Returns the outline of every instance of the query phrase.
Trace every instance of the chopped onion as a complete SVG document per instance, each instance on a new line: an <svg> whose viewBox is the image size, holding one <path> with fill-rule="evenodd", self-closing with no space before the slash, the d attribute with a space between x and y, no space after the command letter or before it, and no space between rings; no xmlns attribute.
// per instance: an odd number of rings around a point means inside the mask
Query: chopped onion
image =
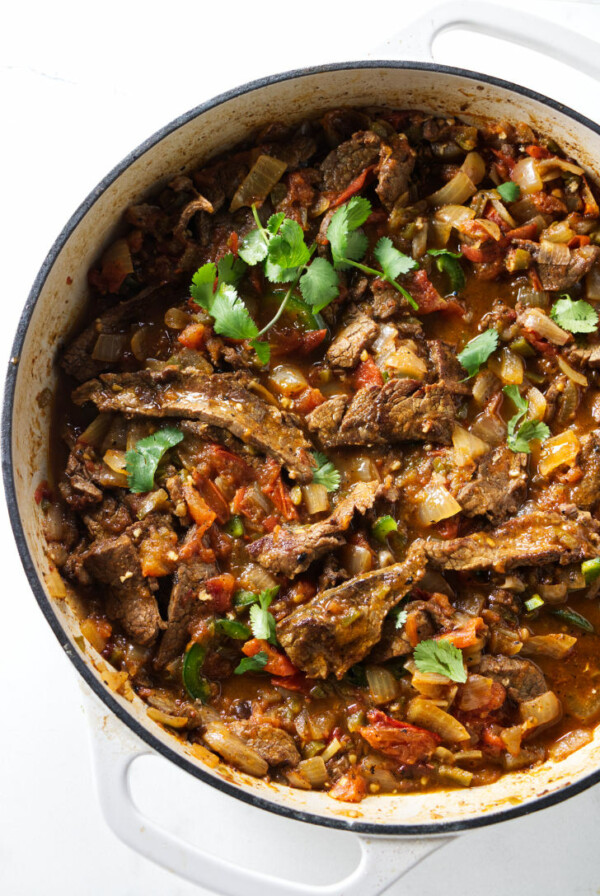
<svg viewBox="0 0 600 896"><path fill-rule="evenodd" d="M500 391L501 385L494 373L488 369L483 369L478 373L473 382L472 393L474 399L478 405L483 406L487 404L494 394Z"/></svg>
<svg viewBox="0 0 600 896"><path fill-rule="evenodd" d="M559 243L569 243L574 236L574 232L570 227L566 220L561 220L563 221L554 222L544 229L540 236L540 240L541 240Z"/></svg>
<svg viewBox="0 0 600 896"><path fill-rule="evenodd" d="M590 301L600 301L600 265L595 264L590 270L585 279L586 291L586 298Z"/></svg>
<svg viewBox="0 0 600 896"><path fill-rule="evenodd" d="M334 737L324 750L320 755L324 762L328 761L336 755L342 747L342 744L337 737Z"/></svg>
<svg viewBox="0 0 600 896"><path fill-rule="evenodd" d="M228 729L224 723L216 721L212 721L207 724L203 734L203 738L210 748L220 755L225 761L247 773L257 777L261 777L267 774L269 767L267 763L256 751L251 748L239 737Z"/></svg>
<svg viewBox="0 0 600 896"><path fill-rule="evenodd" d="M259 156L247 175L236 191L232 199L229 210L233 212L244 206L250 206L257 201L264 200L275 185L281 178L287 167L287 163L264 154Z"/></svg>
<svg viewBox="0 0 600 896"><path fill-rule="evenodd" d="M319 788L323 786L328 779L328 773L322 756L316 756L299 762L297 769L304 775L313 788Z"/></svg>
<svg viewBox="0 0 600 896"><path fill-rule="evenodd" d="M452 435L455 461L459 467L465 466L474 460L487 452L491 448L488 444L459 425L455 425Z"/></svg>
<svg viewBox="0 0 600 896"><path fill-rule="evenodd" d="M467 221L472 220L475 216L475 211L471 208L461 205L448 204L444 206L436 211L434 215L434 219L441 224L449 224L453 227L458 227Z"/></svg>
<svg viewBox="0 0 600 896"><path fill-rule="evenodd" d="M563 373L571 380L575 383L584 387L588 387L588 381L586 376L576 370L567 363L563 357L559 355L557 358L558 364Z"/></svg>
<svg viewBox="0 0 600 896"><path fill-rule="evenodd" d="M477 417L471 427L472 433L491 445L495 446L505 440L506 434L506 424L493 410L487 409Z"/></svg>
<svg viewBox="0 0 600 896"><path fill-rule="evenodd" d="M543 444L540 457L538 464L538 470L541 475L546 477L557 468L564 465L572 467L577 459L581 446L579 439L572 430L566 430L556 436L547 439Z"/></svg>
<svg viewBox="0 0 600 896"><path fill-rule="evenodd" d="M391 672L383 667L379 666L368 666L366 669L366 676L370 691L371 697L376 705L388 703L396 697L397 691L397 683L395 678Z"/></svg>
<svg viewBox="0 0 600 896"><path fill-rule="evenodd" d="M463 170L459 170L450 181L437 191L428 197L428 204L436 206L441 206L451 204L460 205L476 193L476 186Z"/></svg>
<svg viewBox="0 0 600 896"><path fill-rule="evenodd" d="M567 595L568 590L567 585L564 581L560 583L552 584L539 584L537 589L544 602L552 604L559 604L563 603Z"/></svg>
<svg viewBox="0 0 600 896"><path fill-rule="evenodd" d="M485 218L476 218L473 223L477 225L481 229L487 232L494 241L499 241L502 237L502 232L496 223Z"/></svg>
<svg viewBox="0 0 600 896"><path fill-rule="evenodd" d="M376 466L371 458L366 456L357 455L349 458L342 458L338 460L338 468L343 471L347 480L351 483L358 481L367 482L376 481L380 480L380 476Z"/></svg>
<svg viewBox="0 0 600 896"><path fill-rule="evenodd" d="M131 350L135 358L139 361L145 361L148 355L148 350L147 339L149 332L149 328L142 326L134 334L131 339Z"/></svg>
<svg viewBox="0 0 600 896"><path fill-rule="evenodd" d="M532 724L536 727L548 724L554 721L562 715L562 707L560 702L554 692L549 690L541 695L532 699L525 701L520 704L520 715L523 720Z"/></svg>
<svg viewBox="0 0 600 896"><path fill-rule="evenodd" d="M579 176L583 174L584 170L577 165L556 156L548 159L542 159L537 161L537 170L544 181L556 179L559 175L559 171L565 171Z"/></svg>
<svg viewBox="0 0 600 896"><path fill-rule="evenodd" d="M126 463L125 456L126 452L112 449L110 449L105 452L103 459L105 464L113 471L119 473L126 473Z"/></svg>
<svg viewBox="0 0 600 896"><path fill-rule="evenodd" d="M450 224L439 222L434 220L430 222L432 235L432 243L434 248L445 248L449 241L451 235L452 227Z"/></svg>
<svg viewBox="0 0 600 896"><path fill-rule="evenodd" d="M520 317L520 322L523 327L534 330L539 336L546 339L554 344L563 345L571 338L570 334L560 327L538 308L530 308Z"/></svg>
<svg viewBox="0 0 600 896"><path fill-rule="evenodd" d="M530 638L524 643L522 651L523 655L536 656L546 656L555 659L562 659L569 655L577 642L577 638L566 634L558 633L553 633L546 635L537 635Z"/></svg>
<svg viewBox="0 0 600 896"><path fill-rule="evenodd" d="M307 511L310 515L322 512L329 509L329 500L326 487L322 484L314 482L302 487L303 498Z"/></svg>
<svg viewBox="0 0 600 896"><path fill-rule="evenodd" d="M182 330L192 321L191 315L182 309L176 307L172 307L165 311L164 320L165 325L171 329Z"/></svg>
<svg viewBox="0 0 600 896"><path fill-rule="evenodd" d="M522 725L516 725L514 726L505 728L500 732L500 737L509 753L514 756L519 755L521 748L521 742L523 737L527 730L527 728Z"/></svg>
<svg viewBox="0 0 600 896"><path fill-rule="evenodd" d="M421 259L425 253L427 248L428 232L428 223L426 219L419 218L416 223L417 230L415 235L412 240L411 251L412 257L415 259Z"/></svg>
<svg viewBox="0 0 600 896"><path fill-rule="evenodd" d="M418 380L424 380L428 371L426 362L406 345L401 345L396 351L389 355L385 362L385 366L393 369L403 376Z"/></svg>
<svg viewBox="0 0 600 896"><path fill-rule="evenodd" d="M493 207L500 216L511 228L517 228L517 223L501 201L496 198L491 198L490 201Z"/></svg>
<svg viewBox="0 0 600 896"><path fill-rule="evenodd" d="M113 418L112 414L100 413L88 426L79 437L77 441L93 446L99 445L105 437L111 424Z"/></svg>
<svg viewBox="0 0 600 896"><path fill-rule="evenodd" d="M502 762L503 768L507 771L514 771L537 762L544 760L545 756L544 748L540 746L533 746L520 749L518 755L512 755L508 752L502 756Z"/></svg>
<svg viewBox="0 0 600 896"><path fill-rule="evenodd" d="M529 283L519 287L518 294L518 300L519 304L525 307L533 307L547 309L550 303L549 293L544 291L536 291Z"/></svg>
<svg viewBox="0 0 600 896"><path fill-rule="evenodd" d="M348 544L343 551L343 565L346 570L352 577L371 570L372 566L372 554L369 549L359 545Z"/></svg>
<svg viewBox="0 0 600 896"><path fill-rule="evenodd" d="M527 391L526 396L528 403L528 410L527 415L529 419L544 420L547 408L547 402L545 396L536 387L532 387Z"/></svg>
<svg viewBox="0 0 600 896"><path fill-rule="evenodd" d="M488 706L492 693L493 683L493 679L477 674L469 674L466 683L461 687L458 699L458 706L460 710L465 711L477 710Z"/></svg>
<svg viewBox="0 0 600 896"><path fill-rule="evenodd" d="M440 700L448 697L450 688L457 689L450 678L440 674L429 672L422 672L415 667L412 671L411 684L417 691L425 697L436 700Z"/></svg>
<svg viewBox="0 0 600 896"><path fill-rule="evenodd" d="M455 718L432 702L422 697L416 697L410 702L407 712L407 718L409 722L426 728L436 733L444 740L451 743L470 740L470 735L464 726Z"/></svg>
<svg viewBox="0 0 600 896"><path fill-rule="evenodd" d="M270 573L258 564L248 564L239 577L239 583L242 588L252 591L259 592L276 587L279 583Z"/></svg>
<svg viewBox="0 0 600 896"><path fill-rule="evenodd" d="M418 502L417 516L422 525L428 526L455 515L462 510L461 506L445 487L440 483L431 481L420 493L418 497Z"/></svg>
<svg viewBox="0 0 600 896"><path fill-rule="evenodd" d="M474 151L467 154L461 167L461 171L463 171L471 181L474 184L479 184L481 180L485 177L486 171L485 161L479 153Z"/></svg>
<svg viewBox="0 0 600 896"><path fill-rule="evenodd" d="M543 188L543 183L538 170L536 160L530 157L526 157L517 162L511 173L511 180L517 184L520 188L522 193L526 195L531 193L540 192Z"/></svg>
<svg viewBox="0 0 600 896"><path fill-rule="evenodd" d="M524 363L521 356L506 346L497 354L491 357L488 362L488 366L491 371L497 375L504 384L513 384L518 385L522 384L524 375Z"/></svg>
<svg viewBox="0 0 600 896"><path fill-rule="evenodd" d="M274 369L269 379L269 385L277 392L286 396L294 395L304 390L308 385L308 381L298 368L289 364L281 364Z"/></svg>
<svg viewBox="0 0 600 896"><path fill-rule="evenodd" d="M549 747L548 753L550 759L556 762L563 760L582 747L593 741L593 734L588 728L580 728L578 729L573 729Z"/></svg>
<svg viewBox="0 0 600 896"><path fill-rule="evenodd" d="M571 253L567 245L563 243L551 241L543 238L540 242L540 248L536 260L541 264L556 265L564 267L568 265L571 259Z"/></svg>
<svg viewBox="0 0 600 896"><path fill-rule="evenodd" d="M127 336L123 334L113 334L101 333L97 339L92 352L92 358L98 361L111 363L119 360L122 356L127 344Z"/></svg>
<svg viewBox="0 0 600 896"><path fill-rule="evenodd" d="M143 498L138 507L137 512L138 519L142 519L150 513L159 510L167 510L168 506L169 498L167 493L164 489L160 488L147 493Z"/></svg>
<svg viewBox="0 0 600 896"><path fill-rule="evenodd" d="M513 656L517 654L521 651L523 644L518 633L510 629L499 626L493 626L490 635L489 649L494 654L502 654L508 656Z"/></svg>

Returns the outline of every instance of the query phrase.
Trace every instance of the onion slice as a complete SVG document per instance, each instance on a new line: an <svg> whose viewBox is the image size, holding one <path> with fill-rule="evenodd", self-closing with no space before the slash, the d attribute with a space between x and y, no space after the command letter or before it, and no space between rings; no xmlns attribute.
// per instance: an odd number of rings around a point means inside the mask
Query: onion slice
<svg viewBox="0 0 600 896"><path fill-rule="evenodd" d="M285 162L262 153L258 158L241 184L236 191L232 199L229 210L233 212L244 206L250 206L255 202L264 200L275 185L281 178L287 167Z"/></svg>

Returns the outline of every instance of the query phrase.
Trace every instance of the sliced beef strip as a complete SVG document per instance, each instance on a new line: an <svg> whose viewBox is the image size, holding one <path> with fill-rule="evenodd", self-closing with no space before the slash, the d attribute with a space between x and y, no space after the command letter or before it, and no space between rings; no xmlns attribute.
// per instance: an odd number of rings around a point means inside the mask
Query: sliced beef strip
<svg viewBox="0 0 600 896"><path fill-rule="evenodd" d="M211 612L208 603L201 600L204 581L218 574L215 566L204 562L197 556L184 563L179 564L174 574L173 585L169 602L167 627L162 637L154 664L159 670L182 653L189 639L191 625L203 615L207 615Z"/></svg>
<svg viewBox="0 0 600 896"><path fill-rule="evenodd" d="M76 442L69 455L64 475L58 487L62 497L69 506L75 511L82 511L100 503L103 499L103 491L94 480L95 466L97 462L97 458L93 449L81 442Z"/></svg>
<svg viewBox="0 0 600 896"><path fill-rule="evenodd" d="M351 139L341 144L329 153L321 165L321 173L325 190L340 192L344 190L368 167L378 162L380 153L381 139L374 133L370 131L359 131L353 135Z"/></svg>
<svg viewBox="0 0 600 896"><path fill-rule="evenodd" d="M168 302L172 303L182 296L182 290L171 284L162 284L144 289L134 297L111 308L98 317L91 323L76 337L63 354L61 364L66 373L82 382L98 375L103 371L111 367L112 362L96 360L91 356L99 334L115 334L124 332L146 315L152 306L161 305L167 306Z"/></svg>
<svg viewBox="0 0 600 896"><path fill-rule="evenodd" d="M247 550L251 557L273 573L282 573L291 579L306 569L314 560L344 543L344 539L341 533L347 530L355 513L363 514L372 507L380 491L379 481L355 483L341 500L328 518L306 526L278 526L270 533L248 545Z"/></svg>
<svg viewBox="0 0 600 896"><path fill-rule="evenodd" d="M467 395L471 392L469 386L465 381L464 370L456 358L456 347L437 339L426 340L426 349L428 357L428 367L430 371L429 380L433 382L438 381L449 391L455 395Z"/></svg>
<svg viewBox="0 0 600 896"><path fill-rule="evenodd" d="M422 542L418 541L412 544L404 562L355 577L336 587L319 594L278 623L277 636L288 656L297 667L312 677L324 678L333 673L340 680L350 667L364 658L380 637L382 624L387 614L417 582L425 572L425 557Z"/></svg>
<svg viewBox="0 0 600 896"><path fill-rule="evenodd" d="M88 510L82 517L91 539L96 539L121 534L133 521L129 508L110 494L105 494L101 503Z"/></svg>
<svg viewBox="0 0 600 896"><path fill-rule="evenodd" d="M404 608L407 614L406 621L413 620L416 627L418 642L432 638L437 631L452 628L452 620L456 612L454 607L450 603L446 595L437 593L427 600L417 600L407 603ZM398 629L395 617L391 613L384 622L380 640L374 647L369 656L369 660L378 663L397 657L406 656L412 653L414 647L409 640L406 634L406 622Z"/></svg>
<svg viewBox="0 0 600 896"><path fill-rule="evenodd" d="M505 445L501 445L485 455L480 459L474 480L464 485L457 494L457 499L462 508L464 514L470 517L485 516L492 522L497 524L514 515L526 499L527 493L527 455L523 453L514 453Z"/></svg>
<svg viewBox="0 0 600 896"><path fill-rule="evenodd" d="M593 346L573 347L568 352L568 358L570 362L595 369L600 367L600 345L591 345Z"/></svg>
<svg viewBox="0 0 600 896"><path fill-rule="evenodd" d="M265 402L247 388L252 381L249 375L224 373L204 377L193 368L179 369L172 366L159 371L143 370L134 373L105 374L78 387L73 394L74 403L81 405L92 400L100 410L114 410L133 416L172 417L186 417L227 430L243 442L273 457L287 469L291 478L306 482L312 479L314 469L309 453L311 446L293 419Z"/></svg>
<svg viewBox="0 0 600 896"><path fill-rule="evenodd" d="M339 331L333 340L326 353L327 360L332 366L347 369L354 368L359 362L361 353L373 342L379 329L377 324L370 318L360 312L352 318L350 322Z"/></svg>
<svg viewBox="0 0 600 896"><path fill-rule="evenodd" d="M493 678L506 688L510 697L519 703L535 698L547 692L548 688L542 671L532 661L516 657L499 656L484 656L481 660L477 671L482 675Z"/></svg>
<svg viewBox="0 0 600 896"><path fill-rule="evenodd" d="M568 265L538 264L538 271L543 289L550 291L561 291L568 290L587 274L600 255L600 247L588 245L571 250L570 259Z"/></svg>
<svg viewBox="0 0 600 896"><path fill-rule="evenodd" d="M433 567L441 570L474 571L489 569L502 572L521 566L539 566L551 563L567 564L598 556L600 549L600 525L589 513L569 510L561 513L534 511L512 519L492 530L479 532L464 537L442 541L428 540L425 545L425 552Z"/></svg>
<svg viewBox="0 0 600 896"><path fill-rule="evenodd" d="M132 640L141 645L149 645L154 641L163 625L156 600L150 591L147 582L142 575L140 560L135 544L128 534L124 533L116 538L106 538L94 543L87 552L83 561L86 571L95 580L111 587L106 604L109 617L120 622L125 632Z"/></svg>
<svg viewBox="0 0 600 896"><path fill-rule="evenodd" d="M376 191L385 209L391 210L399 197L408 190L409 180L415 165L416 155L404 134L398 134L392 136L387 143L382 144L381 158L378 175L378 184Z"/></svg>
<svg viewBox="0 0 600 896"><path fill-rule="evenodd" d="M290 766L296 766L301 758L291 735L284 730L267 723L256 722L251 719L246 721L227 721L227 727L240 737L244 742L253 749L271 766L285 765Z"/></svg>
<svg viewBox="0 0 600 896"><path fill-rule="evenodd" d="M578 459L578 464L584 474L579 482L572 486L570 495L572 503L582 510L592 510L600 500L600 430L594 430L584 437Z"/></svg>

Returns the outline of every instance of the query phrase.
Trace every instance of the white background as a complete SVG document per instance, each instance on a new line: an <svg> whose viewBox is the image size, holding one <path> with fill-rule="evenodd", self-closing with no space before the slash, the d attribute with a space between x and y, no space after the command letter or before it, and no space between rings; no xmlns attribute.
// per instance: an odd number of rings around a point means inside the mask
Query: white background
<svg viewBox="0 0 600 896"><path fill-rule="evenodd" d="M83 198L120 158L160 126L216 93L262 75L312 64L362 58L426 8L436 5L432 0L361 3L305 0L300 3L222 0L208 4L200 0L80 2L16 0L0 21L0 176L1 298L0 351L3 372L17 321L33 279L55 236ZM147 896L188 896L202 892L134 854L115 839L103 822L95 795L81 685L37 607L19 563L4 505L0 510L0 546L2 566L0 649L0 892L9 896L32 894ZM461 837L410 873L392 892L409 896L446 896L485 891L488 896L532 896L536 894L583 896L600 893L600 788L595 788L553 809ZM284 821L222 796L158 759L143 761L134 776L134 789L141 805L182 835L243 863L308 882L332 882L352 865L352 837ZM536 54L475 35L452 32L438 39L435 60L494 74L541 91L599 120L598 87L590 79ZM505 0L506 17L519 29L519 8L544 15L592 38L600 33L600 7L592 3Z"/></svg>

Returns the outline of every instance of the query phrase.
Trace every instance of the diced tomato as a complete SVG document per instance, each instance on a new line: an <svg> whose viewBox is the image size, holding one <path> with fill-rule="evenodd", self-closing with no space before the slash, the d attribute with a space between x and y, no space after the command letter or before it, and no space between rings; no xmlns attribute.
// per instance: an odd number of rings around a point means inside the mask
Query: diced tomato
<svg viewBox="0 0 600 896"><path fill-rule="evenodd" d="M235 492L233 503L233 510L235 514L244 516L247 519L254 523L260 523L264 521L265 515L265 509L257 499L254 486L243 486Z"/></svg>
<svg viewBox="0 0 600 896"><path fill-rule="evenodd" d="M178 341L185 347L189 349L198 350L203 347L207 333L206 328L202 323L191 323L178 335Z"/></svg>
<svg viewBox="0 0 600 896"><path fill-rule="evenodd" d="M205 478L198 475L198 471L194 471L193 478L197 489L208 506L216 515L218 521L222 524L226 522L230 517L230 513L229 506L218 486L210 479Z"/></svg>
<svg viewBox="0 0 600 896"><path fill-rule="evenodd" d="M316 388L308 387L301 392L299 396L294 399L294 410L304 416L308 414L326 400L320 390Z"/></svg>
<svg viewBox="0 0 600 896"><path fill-rule="evenodd" d="M402 764L414 764L431 756L438 745L441 739L437 734L410 724L393 719L381 712L374 710L367 712L367 718L373 724L360 728L360 734L373 748L398 761Z"/></svg>
<svg viewBox="0 0 600 896"><path fill-rule="evenodd" d="M506 231L509 225L489 201L484 212L484 217L497 225L502 232Z"/></svg>
<svg viewBox="0 0 600 896"><path fill-rule="evenodd" d="M590 244L591 240L589 236L581 234L577 234L567 244L570 249L579 248Z"/></svg>
<svg viewBox="0 0 600 896"><path fill-rule="evenodd" d="M382 386L384 383L383 375L371 357L369 357L365 360L360 362L356 369L353 378L353 387L357 390L374 386Z"/></svg>
<svg viewBox="0 0 600 896"><path fill-rule="evenodd" d="M247 656L254 656L262 651L267 654L268 660L264 667L265 671L278 677L296 676L299 671L285 655L271 645L268 641L254 638L244 643L242 647L242 652Z"/></svg>
<svg viewBox="0 0 600 896"><path fill-rule="evenodd" d="M163 532L157 531L153 532L141 542L139 549L143 577L153 576L159 577L171 574L174 570L179 558L176 550L177 540L177 534L169 529Z"/></svg>
<svg viewBox="0 0 600 896"><path fill-rule="evenodd" d="M279 510L286 521L297 520L298 514L295 507L290 498L290 491L281 478L281 465L276 462L273 458L268 458L259 471L259 481L262 491L271 498L275 507Z"/></svg>
<svg viewBox="0 0 600 896"><path fill-rule="evenodd" d="M421 269L408 275L405 281L407 290L418 305L418 313L427 314L439 311L450 313L464 314L464 309L458 301L444 299L439 293L430 280L425 270Z"/></svg>
<svg viewBox="0 0 600 896"><path fill-rule="evenodd" d="M203 535L216 518L216 515L199 493L193 486L186 482L183 484L182 489L189 513L194 521L202 531Z"/></svg>
<svg viewBox="0 0 600 896"><path fill-rule="evenodd" d="M497 159L496 166L506 179L509 179L510 172L511 172L516 164L516 160L511 156L509 154L497 149L490 150Z"/></svg>
<svg viewBox="0 0 600 896"><path fill-rule="evenodd" d="M435 525L435 531L443 538L447 539L456 538L460 527L461 519L460 514L458 514L453 517L448 518L440 522Z"/></svg>
<svg viewBox="0 0 600 896"><path fill-rule="evenodd" d="M360 191L372 177L375 168L374 164L366 168L349 184L347 188L340 193L331 204L330 208L336 208L348 201L354 195Z"/></svg>
<svg viewBox="0 0 600 896"><path fill-rule="evenodd" d="M546 148L542 146L536 144L532 144L525 147L525 152L530 156L538 160L543 159L548 159L553 157L553 153L552 153Z"/></svg>
<svg viewBox="0 0 600 896"><path fill-rule="evenodd" d="M507 239L515 239L532 240L537 237L539 230L538 225L534 222L522 225L514 229L507 231L506 235Z"/></svg>
<svg viewBox="0 0 600 896"><path fill-rule="evenodd" d="M276 337L272 346L272 356L279 356L287 355L296 352L301 355L305 355L309 354L321 345L327 335L327 329L313 330L304 330L297 326L295 327L287 327L277 328L276 333Z"/></svg>
<svg viewBox="0 0 600 896"><path fill-rule="evenodd" d="M302 671L297 673L289 676L279 677L273 676L271 679L271 683L275 686L285 688L292 691L304 694L307 697L313 685Z"/></svg>
<svg viewBox="0 0 600 896"><path fill-rule="evenodd" d="M254 472L252 468L243 458L219 445L214 443L208 443L199 451L195 477L214 478L218 475L226 474L241 483L254 479Z"/></svg>
<svg viewBox="0 0 600 896"><path fill-rule="evenodd" d="M51 492L47 481L43 480L37 487L34 493L34 499L36 504L40 505L43 500L51 500Z"/></svg>
<svg viewBox="0 0 600 896"><path fill-rule="evenodd" d="M236 581L233 575L226 573L220 575L207 580L204 587L212 599L212 606L215 611L219 613L227 612L231 607L232 596L235 588Z"/></svg>
<svg viewBox="0 0 600 896"><path fill-rule="evenodd" d="M227 245L230 251L234 256L238 256L238 250L239 240L237 232L233 231L228 238Z"/></svg>
<svg viewBox="0 0 600 896"><path fill-rule="evenodd" d="M184 543L179 549L179 556L180 560L187 561L193 557L198 556L205 562L210 562L214 561L215 557L214 551L204 545L203 539L206 529L195 524L189 531Z"/></svg>
<svg viewBox="0 0 600 896"><path fill-rule="evenodd" d="M480 631L485 627L485 621L480 617L474 617L469 620L462 626L454 631L446 632L436 636L435 640L443 640L448 641L458 648L462 649L473 646L477 643Z"/></svg>
<svg viewBox="0 0 600 896"><path fill-rule="evenodd" d="M366 780L358 768L353 767L340 778L339 778L330 790L329 795L335 799L343 802L358 803L366 796L367 790Z"/></svg>
<svg viewBox="0 0 600 896"><path fill-rule="evenodd" d="M506 748L499 734L499 726L494 724L488 726L483 730L481 738L483 745L487 748L486 752L498 755Z"/></svg>

